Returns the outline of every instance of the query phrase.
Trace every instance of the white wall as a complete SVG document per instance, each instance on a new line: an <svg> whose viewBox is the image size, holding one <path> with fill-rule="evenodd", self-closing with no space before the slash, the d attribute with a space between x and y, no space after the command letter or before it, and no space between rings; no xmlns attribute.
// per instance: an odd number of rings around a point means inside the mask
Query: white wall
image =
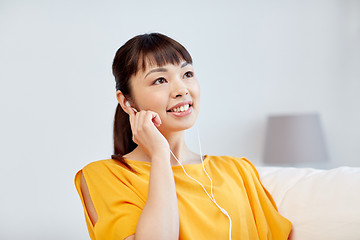
<svg viewBox="0 0 360 240"><path fill-rule="evenodd" d="M116 105L114 83L111 73L111 63L116 50L129 38L139 33L159 31L179 40L192 54L196 70L202 89L202 109L197 123L204 153L240 156L246 156L256 164L261 164L261 159L266 119L267 114L281 113L320 112L326 134L332 166L360 166L360 98L359 94L360 86L360 2L336 0L300 1L196 1L180 1L171 3L167 1L74 1L37 1L1 0L0 5L0 100L1 112L0 139L1 143L0 206L0 239L88 239L81 206L73 184L73 178L76 171L91 161L108 158L112 150L112 123L114 110ZM196 131L190 130L187 139L191 148L197 151Z"/></svg>

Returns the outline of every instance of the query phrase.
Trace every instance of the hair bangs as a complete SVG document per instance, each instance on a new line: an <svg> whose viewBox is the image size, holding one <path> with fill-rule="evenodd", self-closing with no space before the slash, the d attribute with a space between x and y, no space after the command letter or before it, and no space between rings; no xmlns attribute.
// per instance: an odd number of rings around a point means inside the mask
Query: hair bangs
<svg viewBox="0 0 360 240"><path fill-rule="evenodd" d="M192 64L192 59L190 55L186 49L179 43L174 40L163 35L152 34L151 37L145 38L143 43L143 47L140 52L141 57L139 59L138 70L143 69L141 70L145 71L148 65L161 67L167 64L179 64L183 61L187 62Z"/></svg>

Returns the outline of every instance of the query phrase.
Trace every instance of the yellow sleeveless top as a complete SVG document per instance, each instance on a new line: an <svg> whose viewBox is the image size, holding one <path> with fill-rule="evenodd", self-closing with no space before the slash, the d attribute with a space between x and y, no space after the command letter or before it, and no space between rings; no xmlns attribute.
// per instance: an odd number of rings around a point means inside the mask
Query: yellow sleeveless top
<svg viewBox="0 0 360 240"><path fill-rule="evenodd" d="M89 233L92 240L119 240L135 233L137 223L147 198L148 190L148 183L151 163L131 160L126 160L137 172L137 174L130 171L115 160L109 159L90 163L77 173L75 177L75 185L82 202L85 212L85 217ZM243 239L273 239L278 240L287 239L290 233L292 225L287 219L280 215L272 197L262 185L255 167L246 159L226 156L206 156L204 162L205 168L213 182L213 194L219 205L227 211L232 220L232 240ZM216 206L210 199L200 185L185 175L181 166L172 166L175 181L178 200L179 214L179 239L184 240L192 239L201 240L223 240L228 239L229 231L229 220ZM81 171L84 176L99 220L93 226L86 210L80 188ZM184 165L185 169L189 175L202 183L210 194L210 181L203 170L201 163L190 165Z"/></svg>

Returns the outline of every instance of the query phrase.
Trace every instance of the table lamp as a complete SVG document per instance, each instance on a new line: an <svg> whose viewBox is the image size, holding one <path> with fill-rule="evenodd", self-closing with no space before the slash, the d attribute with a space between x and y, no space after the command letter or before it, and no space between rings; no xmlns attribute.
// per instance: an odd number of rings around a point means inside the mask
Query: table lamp
<svg viewBox="0 0 360 240"><path fill-rule="evenodd" d="M328 157L325 145L325 142L319 115L315 113L315 114L282 115L273 115L268 117L264 151L264 163L272 165L293 165L307 163L317 163L326 161Z"/></svg>

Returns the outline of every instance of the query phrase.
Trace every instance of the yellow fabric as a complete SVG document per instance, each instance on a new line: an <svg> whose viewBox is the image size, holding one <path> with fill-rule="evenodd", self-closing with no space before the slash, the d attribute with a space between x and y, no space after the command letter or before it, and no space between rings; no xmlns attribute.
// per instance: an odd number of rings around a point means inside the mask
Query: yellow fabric
<svg viewBox="0 0 360 240"><path fill-rule="evenodd" d="M85 216L91 240L119 240L135 233L136 225L147 198L150 163L131 160L126 160L139 174L132 173L115 160L109 159L90 163L77 173L75 179L75 184L85 210ZM255 167L246 159L226 156L207 156L204 160L205 167L213 182L213 193L217 203L228 212L232 220L232 240L243 239L273 239L278 240L287 239L291 229L291 223L278 213L276 206L271 196L262 185ZM228 239L229 220L213 203L199 184L187 177L180 166L172 166L178 199L180 230L179 239L184 240L192 239L203 240L215 239L219 240ZM93 226L86 211L80 188L81 171L87 183L92 200L98 216L98 222ZM189 175L201 182L210 194L210 182L203 170L201 163L197 164L184 166Z"/></svg>

